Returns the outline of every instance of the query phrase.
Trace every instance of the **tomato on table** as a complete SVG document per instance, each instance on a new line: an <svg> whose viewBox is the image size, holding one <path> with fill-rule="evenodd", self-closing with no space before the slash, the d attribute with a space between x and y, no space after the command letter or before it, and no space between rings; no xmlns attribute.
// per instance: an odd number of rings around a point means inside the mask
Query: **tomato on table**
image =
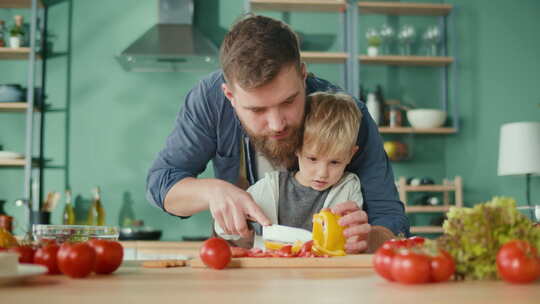
<svg viewBox="0 0 540 304"><path fill-rule="evenodd" d="M36 252L36 251L32 246L28 245L20 245L9 249L8 251L13 252L19 254L19 263L26 263L30 264L34 263L34 256Z"/></svg>
<svg viewBox="0 0 540 304"><path fill-rule="evenodd" d="M408 284L418 284L430 282L430 259L425 255L409 250L405 250L403 251L399 251L393 258L391 270L392 278L401 283Z"/></svg>
<svg viewBox="0 0 540 304"><path fill-rule="evenodd" d="M123 258L123 247L119 242L108 240L93 239L87 242L94 250L96 254L96 258L95 265L93 269L95 273L100 274L108 274L112 273L117 270L120 266L122 262Z"/></svg>
<svg viewBox="0 0 540 304"><path fill-rule="evenodd" d="M391 270L393 259L395 255L395 248L389 243L384 243L376 252L373 259L373 263L375 271L384 278L390 281L394 281L394 278L392 277Z"/></svg>
<svg viewBox="0 0 540 304"><path fill-rule="evenodd" d="M210 238L204 242L200 250L200 257L204 264L209 267L215 269L219 270L224 268L228 265L231 260L232 256L231 250L229 244L225 240L218 238Z"/></svg>
<svg viewBox="0 0 540 304"><path fill-rule="evenodd" d="M520 284L533 282L540 277L540 258L535 247L532 246L529 242L521 240L513 240L506 243L500 248L496 257L496 262L499 275L507 282Z"/></svg>
<svg viewBox="0 0 540 304"><path fill-rule="evenodd" d="M439 254L431 258L430 266L431 268L431 280L434 282L443 282L449 280L455 271L455 263L451 255L447 252L443 250L439 250Z"/></svg>
<svg viewBox="0 0 540 304"><path fill-rule="evenodd" d="M47 274L60 274L60 271L58 267L57 254L59 250L59 246L54 243L45 245L37 250L34 256L34 263L46 266L48 270Z"/></svg>
<svg viewBox="0 0 540 304"><path fill-rule="evenodd" d="M441 282L449 280L455 272L455 263L451 255L445 251L437 247L435 242L431 241L427 241L423 238L417 238L413 237L408 239L393 239L386 242L375 252L373 259L373 265L376 272L382 277L390 281L394 281L405 284L419 284L431 282Z"/></svg>
<svg viewBox="0 0 540 304"><path fill-rule="evenodd" d="M61 272L73 278L82 278L88 276L93 271L96 258L96 254L93 248L86 242L80 243L64 243L60 248L57 255L58 261L58 266Z"/></svg>

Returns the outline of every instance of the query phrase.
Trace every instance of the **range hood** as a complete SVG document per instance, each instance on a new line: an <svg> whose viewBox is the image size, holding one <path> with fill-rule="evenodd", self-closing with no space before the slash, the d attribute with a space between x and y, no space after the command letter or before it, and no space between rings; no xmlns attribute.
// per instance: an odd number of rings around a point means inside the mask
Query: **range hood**
<svg viewBox="0 0 540 304"><path fill-rule="evenodd" d="M126 71L141 72L169 72L192 71L206 71L215 69L218 65L218 49L212 42L192 26L194 9L193 0L158 0L159 6L159 22L130 45L116 58Z"/></svg>

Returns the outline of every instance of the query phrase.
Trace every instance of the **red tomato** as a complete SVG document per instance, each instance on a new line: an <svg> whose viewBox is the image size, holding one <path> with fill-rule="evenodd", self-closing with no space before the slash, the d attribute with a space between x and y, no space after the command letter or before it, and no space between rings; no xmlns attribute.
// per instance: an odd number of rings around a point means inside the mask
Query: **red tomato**
<svg viewBox="0 0 540 304"><path fill-rule="evenodd" d="M298 256L301 257L311 257L313 256L312 249L313 244L313 240L310 240L304 243L303 244L298 253Z"/></svg>
<svg viewBox="0 0 540 304"><path fill-rule="evenodd" d="M392 263L391 272L392 278L401 283L408 284L420 284L429 282L430 278L430 259L428 256L408 250L404 250L397 252L393 259Z"/></svg>
<svg viewBox="0 0 540 304"><path fill-rule="evenodd" d="M46 266L48 270L48 274L59 274L60 272L57 261L57 254L59 250L59 246L54 243L45 245L37 250L34 256L34 263Z"/></svg>
<svg viewBox="0 0 540 304"><path fill-rule="evenodd" d="M32 246L26 245L21 245L23 246L18 246L10 249L9 251L18 253L19 255L19 263L27 263L32 264L34 261L34 256L36 251Z"/></svg>
<svg viewBox="0 0 540 304"><path fill-rule="evenodd" d="M454 274L455 270L455 263L451 255L447 252L443 250L439 250L439 255L431 258L430 267L431 265L431 280L435 282L440 282L447 281Z"/></svg>
<svg viewBox="0 0 540 304"><path fill-rule="evenodd" d="M222 269L226 267L231 260L231 250L229 244L225 240L218 238L211 238L204 242L200 250L200 257L204 264L209 267L215 269Z"/></svg>
<svg viewBox="0 0 540 304"><path fill-rule="evenodd" d="M417 236L412 236L414 237L411 237L406 240L407 242L407 247L412 247L418 245L423 245L425 241L425 238Z"/></svg>
<svg viewBox="0 0 540 304"><path fill-rule="evenodd" d="M514 240L506 243L499 249L496 259L497 267L499 275L506 281L512 283L528 283L537 280L540 276L540 258L537 253L537 250L529 242L520 240Z"/></svg>
<svg viewBox="0 0 540 304"><path fill-rule="evenodd" d="M249 253L249 250L245 248L232 246L231 249L232 256L233 258L248 257Z"/></svg>
<svg viewBox="0 0 540 304"><path fill-rule="evenodd" d="M87 242L94 250L96 254L96 261L94 267L94 272L98 274L108 274L112 273L118 269L122 262L123 258L123 248L121 244L115 241L94 239Z"/></svg>
<svg viewBox="0 0 540 304"><path fill-rule="evenodd" d="M292 252L292 245L285 245L278 250L274 252L274 255L277 257L295 257L295 256Z"/></svg>
<svg viewBox="0 0 540 304"><path fill-rule="evenodd" d="M394 281L391 270L392 268L392 264L393 258L395 254L394 249L390 243L384 243L375 253L373 260L373 264L375 269L377 273L386 279L390 281Z"/></svg>
<svg viewBox="0 0 540 304"><path fill-rule="evenodd" d="M96 254L93 248L88 243L85 242L81 243L75 243L73 244L65 243L61 246L57 256L58 260L58 265L61 272L73 278L82 278L88 276L94 268L94 265L96 261Z"/></svg>

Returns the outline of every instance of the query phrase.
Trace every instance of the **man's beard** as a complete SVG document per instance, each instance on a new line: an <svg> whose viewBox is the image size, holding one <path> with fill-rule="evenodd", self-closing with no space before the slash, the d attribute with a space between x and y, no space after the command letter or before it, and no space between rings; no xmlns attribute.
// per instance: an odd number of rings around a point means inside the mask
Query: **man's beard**
<svg viewBox="0 0 540 304"><path fill-rule="evenodd" d="M291 126L287 127L286 132L289 133L287 137L279 140L270 139L270 135L254 135L244 124L244 128L248 134L256 149L258 151L263 154L274 167L282 167L288 169L294 167L297 161L296 154L295 154L301 143L303 132L301 127L297 126Z"/></svg>

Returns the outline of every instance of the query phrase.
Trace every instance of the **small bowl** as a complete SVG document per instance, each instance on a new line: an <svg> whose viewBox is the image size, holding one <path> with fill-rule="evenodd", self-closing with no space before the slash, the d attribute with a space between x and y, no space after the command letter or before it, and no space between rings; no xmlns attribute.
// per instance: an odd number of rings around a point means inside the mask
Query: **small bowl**
<svg viewBox="0 0 540 304"><path fill-rule="evenodd" d="M409 122L413 128L435 128L439 127L443 125L446 119L446 112L440 110L432 109L414 109L407 111L407 118Z"/></svg>
<svg viewBox="0 0 540 304"><path fill-rule="evenodd" d="M67 241L74 242L81 242L93 239L97 239L118 240L119 230L117 226L99 226L77 225L51 225L35 224L32 229L34 240L40 242L46 240L53 240L58 243L62 243Z"/></svg>
<svg viewBox="0 0 540 304"><path fill-rule="evenodd" d="M24 100L24 91L20 85L12 84L2 84L4 85L0 85L0 102L20 102Z"/></svg>

